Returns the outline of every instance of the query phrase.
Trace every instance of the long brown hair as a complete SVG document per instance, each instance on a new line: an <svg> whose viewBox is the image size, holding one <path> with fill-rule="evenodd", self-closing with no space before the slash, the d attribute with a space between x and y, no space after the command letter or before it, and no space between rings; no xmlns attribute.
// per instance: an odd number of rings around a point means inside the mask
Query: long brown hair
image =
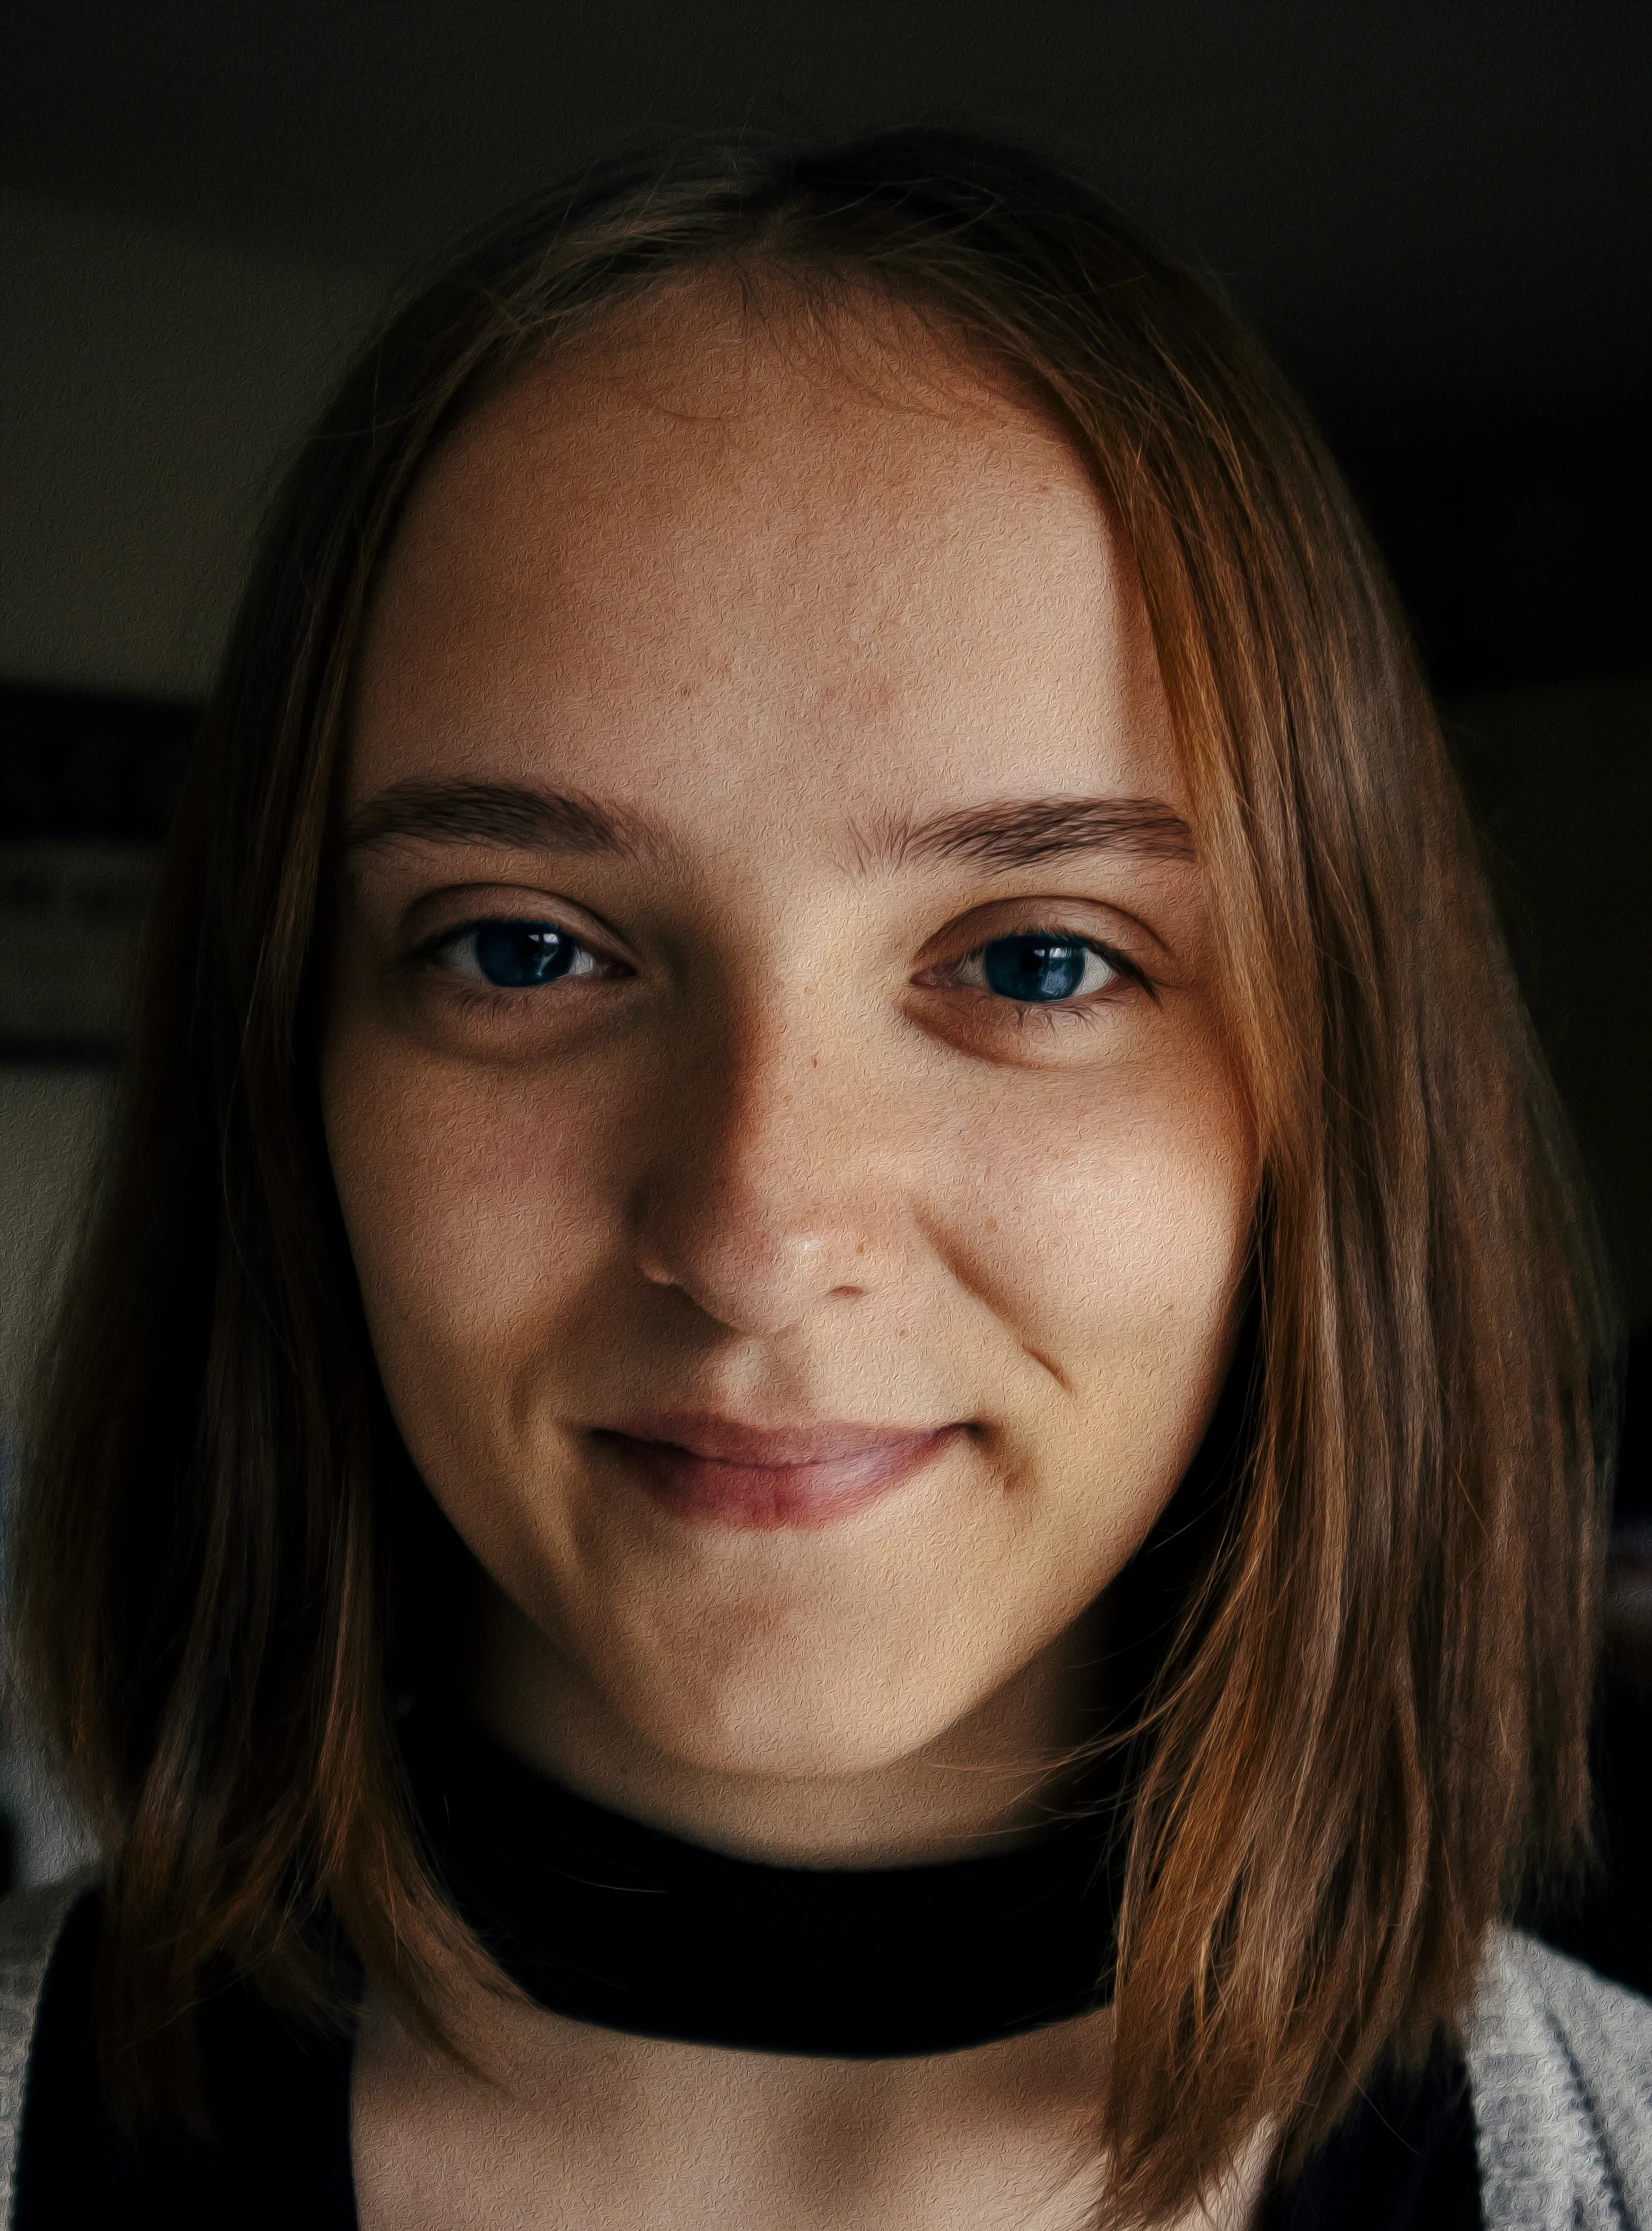
<svg viewBox="0 0 1652 2231"><path fill-rule="evenodd" d="M493 226L384 327L300 453L274 508L185 789L151 933L136 1042L101 1200L48 1350L16 1536L13 1627L23 1690L105 1840L107 1895L100 2025L110 2085L131 2114L176 2112L194 2097L193 2011L205 1978L235 1971L296 2008L337 2006L339 1951L428 2018L444 1956L478 1959L427 1870L401 1785L390 1702L398 1537L419 1497L386 1419L320 1136L313 1037L330 810L365 611L409 486L477 397L597 314L702 267L781 276L822 303L881 289L1041 395L1091 461L1135 554L1185 762L1243 1076L1260 1124L1265 1174L1256 1241L1260 1352L1244 1479L1156 1714L1134 1806L1117 1969L1114 2077L1097 2113L1123 2214L1171 2214L1266 2116L1297 2154L1329 2128L1381 2054L1417 2054L1466 2008L1486 1927L1582 1847L1603 1449L1599 1376L1610 1327L1565 1129L1512 978L1426 689L1363 527L1303 410L1230 309L1057 166L994 142L916 131L827 146L718 144L588 175Z"/></svg>

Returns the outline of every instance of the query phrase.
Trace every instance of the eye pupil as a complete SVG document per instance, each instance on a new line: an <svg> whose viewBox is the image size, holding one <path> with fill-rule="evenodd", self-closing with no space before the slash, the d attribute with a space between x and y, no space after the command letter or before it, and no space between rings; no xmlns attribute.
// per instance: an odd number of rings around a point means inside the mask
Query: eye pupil
<svg viewBox="0 0 1652 2231"><path fill-rule="evenodd" d="M523 988L547 983L567 973L578 951L575 941L550 924L525 921L505 921L486 924L473 932L476 966L487 981L502 988Z"/></svg>
<svg viewBox="0 0 1652 2231"><path fill-rule="evenodd" d="M1022 1002L1050 1002L1070 997L1082 981L1088 949L1082 944L1029 934L998 939L987 944L982 953L983 975L990 990Z"/></svg>

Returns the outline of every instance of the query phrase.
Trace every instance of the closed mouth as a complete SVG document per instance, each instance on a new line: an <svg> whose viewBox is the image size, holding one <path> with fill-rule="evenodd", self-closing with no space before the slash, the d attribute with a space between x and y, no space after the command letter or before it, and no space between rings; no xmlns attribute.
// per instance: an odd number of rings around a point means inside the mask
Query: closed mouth
<svg viewBox="0 0 1652 2231"><path fill-rule="evenodd" d="M627 1429L597 1428L590 1438L658 1501L682 1517L703 1524L761 1529L820 1526L865 1506L925 1468L964 1429L958 1425L908 1429L837 1423L804 1427L759 1428L701 1415L627 1421Z"/></svg>

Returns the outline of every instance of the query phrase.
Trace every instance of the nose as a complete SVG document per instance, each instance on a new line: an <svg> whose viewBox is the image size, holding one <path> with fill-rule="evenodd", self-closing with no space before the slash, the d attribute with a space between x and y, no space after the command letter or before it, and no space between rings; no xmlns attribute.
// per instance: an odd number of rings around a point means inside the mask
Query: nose
<svg viewBox="0 0 1652 2231"><path fill-rule="evenodd" d="M775 1336L794 1328L822 1303L858 1298L888 1274L897 1190L875 1077L840 1044L830 1048L796 1021L747 1019L719 1033L681 1059L649 1127L653 1153L632 1198L631 1221L636 1262L650 1283L678 1289L716 1323L750 1337Z"/></svg>

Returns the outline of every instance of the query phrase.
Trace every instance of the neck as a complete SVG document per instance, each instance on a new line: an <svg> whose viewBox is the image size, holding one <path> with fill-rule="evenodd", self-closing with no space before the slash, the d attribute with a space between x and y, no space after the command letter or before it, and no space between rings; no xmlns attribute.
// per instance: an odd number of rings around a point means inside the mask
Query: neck
<svg viewBox="0 0 1652 2231"><path fill-rule="evenodd" d="M1035 1837L1074 1783L1069 1752L1098 1731L1107 1617L1104 1598L1012 1677L919 1750L891 1760L838 1772L766 1771L703 1765L668 1753L651 1741L485 1576L465 1682L467 1707L484 1728L517 1757L586 1798L713 1849L777 1864L874 1867L949 1860L1006 1849Z"/></svg>

